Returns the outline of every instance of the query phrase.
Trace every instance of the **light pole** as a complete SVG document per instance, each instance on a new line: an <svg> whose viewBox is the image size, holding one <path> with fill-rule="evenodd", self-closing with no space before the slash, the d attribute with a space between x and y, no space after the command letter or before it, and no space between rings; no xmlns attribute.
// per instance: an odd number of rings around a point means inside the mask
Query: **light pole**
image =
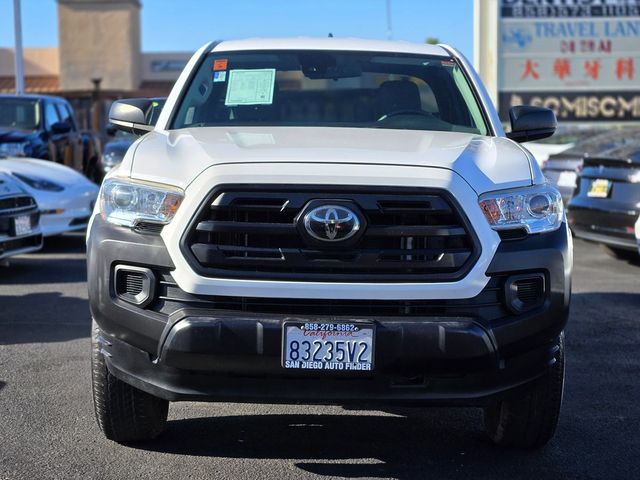
<svg viewBox="0 0 640 480"><path fill-rule="evenodd" d="M393 36L392 31L391 10L391 0L386 0L386 7L387 29L387 36L388 40L391 40Z"/></svg>
<svg viewBox="0 0 640 480"><path fill-rule="evenodd" d="M15 45L14 55L15 61L15 87L16 95L20 95L24 93L24 67L23 60L22 37L20 0L14 0L14 23Z"/></svg>

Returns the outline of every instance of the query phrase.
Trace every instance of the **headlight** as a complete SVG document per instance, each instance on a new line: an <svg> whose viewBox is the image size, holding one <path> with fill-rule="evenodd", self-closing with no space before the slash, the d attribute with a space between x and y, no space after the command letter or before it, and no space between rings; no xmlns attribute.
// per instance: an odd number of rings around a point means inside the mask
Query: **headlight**
<svg viewBox="0 0 640 480"><path fill-rule="evenodd" d="M103 183L100 195L100 211L103 219L114 224L131 227L142 221L165 224L171 221L184 197L182 190L173 187L129 181L118 179L111 179Z"/></svg>
<svg viewBox="0 0 640 480"><path fill-rule="evenodd" d="M479 203L486 218L494 230L521 228L526 229L528 233L538 233L554 231L559 228L563 220L564 212L561 195L556 188L547 184L536 186L488 193L480 196Z"/></svg>
<svg viewBox="0 0 640 480"><path fill-rule="evenodd" d="M24 142L22 143L0 143L0 155L13 156L26 156L30 153L29 142Z"/></svg>
<svg viewBox="0 0 640 480"><path fill-rule="evenodd" d="M103 170L105 173L109 171L123 160L123 156L121 154L114 151L106 153L101 156L101 162Z"/></svg>
<svg viewBox="0 0 640 480"><path fill-rule="evenodd" d="M25 175L13 172L13 175L20 180L32 188L39 190L53 192L60 192L64 190L64 187L54 182L44 179Z"/></svg>

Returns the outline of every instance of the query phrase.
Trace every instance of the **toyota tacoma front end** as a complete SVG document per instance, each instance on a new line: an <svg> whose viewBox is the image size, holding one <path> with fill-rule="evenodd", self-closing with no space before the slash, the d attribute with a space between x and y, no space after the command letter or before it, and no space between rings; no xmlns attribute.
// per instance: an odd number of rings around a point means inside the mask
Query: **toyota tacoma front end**
<svg viewBox="0 0 640 480"><path fill-rule="evenodd" d="M516 106L512 111L512 130L507 137L476 74L463 57L449 47L357 40L301 39L221 42L205 46L194 55L177 82L154 128L145 123L151 102L142 98L115 103L109 115L114 126L143 135L128 151L121 165L106 176L88 234L89 295L93 322L93 392L98 423L107 437L121 442L151 438L163 431L169 402L183 400L339 404L467 405L484 407L487 432L497 444L530 448L543 445L552 437L559 414L564 376L564 330L569 308L572 250L560 194L547 184L531 154L516 142L552 135L556 120L551 110Z"/></svg>

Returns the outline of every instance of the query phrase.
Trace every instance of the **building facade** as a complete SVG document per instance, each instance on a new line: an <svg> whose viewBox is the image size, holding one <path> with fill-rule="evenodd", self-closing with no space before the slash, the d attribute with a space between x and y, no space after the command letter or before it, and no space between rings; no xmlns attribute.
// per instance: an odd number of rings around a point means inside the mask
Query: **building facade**
<svg viewBox="0 0 640 480"><path fill-rule="evenodd" d="M79 122L82 127L102 131L105 125L105 113L113 100L125 97L153 97L166 96L192 52L142 52L140 18L142 5L139 0L57 0L59 40L57 48L27 48L23 51L26 93L58 95L68 98L75 107ZM15 91L15 61L13 48L0 48L0 93L11 93Z"/></svg>

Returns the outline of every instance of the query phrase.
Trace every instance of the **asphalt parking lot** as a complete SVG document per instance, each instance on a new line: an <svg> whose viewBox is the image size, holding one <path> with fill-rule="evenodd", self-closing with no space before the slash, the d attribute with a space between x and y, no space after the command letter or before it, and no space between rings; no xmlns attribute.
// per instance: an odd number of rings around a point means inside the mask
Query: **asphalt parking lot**
<svg viewBox="0 0 640 480"><path fill-rule="evenodd" d="M89 346L90 321L85 282L84 239L77 235L49 239L43 252L12 259L10 268L0 268L0 478L60 479L187 478L379 478L559 478L568 479L637 478L640 463L640 265L609 258L600 247L576 240L573 305L567 337L568 356L566 394L559 430L551 444L537 453L504 452L493 447L483 436L480 411L459 409L359 411L330 407L182 403L171 405L167 430L156 442L124 447L104 439L95 424L90 389Z"/></svg>

